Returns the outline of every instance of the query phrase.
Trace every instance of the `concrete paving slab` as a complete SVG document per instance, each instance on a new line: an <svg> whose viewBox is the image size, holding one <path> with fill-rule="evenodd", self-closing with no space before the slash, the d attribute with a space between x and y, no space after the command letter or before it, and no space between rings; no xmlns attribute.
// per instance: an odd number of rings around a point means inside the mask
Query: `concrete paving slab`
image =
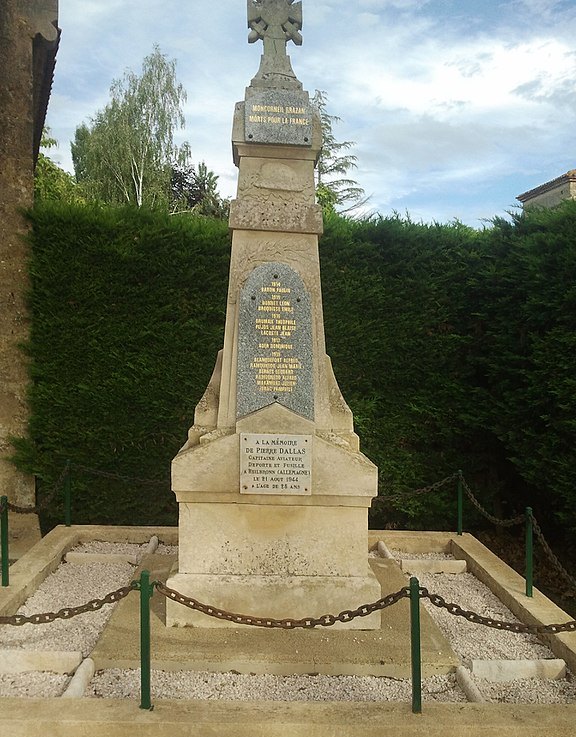
<svg viewBox="0 0 576 737"><path fill-rule="evenodd" d="M0 736L5 737L36 737L39 733L55 737L125 737L133 735L140 737L545 737L574 737L575 705L443 704L424 704L422 714L412 714L410 704L333 702L319 703L155 701L153 711L140 710L134 701L120 700L79 699L67 700L65 707L59 699L46 700L32 699L26 700L24 709L22 699L2 699L0 718Z"/></svg>
<svg viewBox="0 0 576 737"><path fill-rule="evenodd" d="M410 704L236 702L155 701L153 711L142 710L131 700L67 699L65 709L60 699L11 699L2 699L0 714L0 737L33 737L42 732L51 737L117 737L136 734L140 737L438 737L539 737L552 734L556 737L575 737L576 705L448 704L423 704L423 714L411 714ZM499 559L470 536L458 536L454 533L399 533L395 531L371 531L370 538L372 547L382 538L391 547L419 552L452 552L470 562L480 557L474 572L498 594L504 592L503 599L519 600L517 617L527 611L534 622L567 621L568 616L539 594L535 601L522 601L523 580L506 566L498 569ZM9 591L0 591L0 612L7 611L58 564L63 554L78 542L94 539L145 543L155 532L167 544L177 544L177 528L105 528L93 526L80 528L61 528L43 540L16 572ZM405 621L408 603L404 600L384 613L381 633L347 632L306 631L305 647L314 644L327 661L348 659L350 665L354 662L354 648L359 651L358 642L341 643L338 638L350 633L353 637L382 636L384 640L379 666L394 661L395 613ZM127 646L132 662L138 662L138 596L135 592L121 602L119 607L133 606L133 611L114 619L117 632L107 631L99 644L102 654L112 657L111 647L115 641L116 655ZM296 643L288 639L295 631L256 630L247 628L230 633L232 652L253 654L254 644L245 634L257 632L264 635L259 646L266 654L277 653L294 658ZM177 646L202 632L212 637L193 642L203 666L212 658L215 669L224 667L222 633L216 630L174 630ZM370 559L377 578L385 583L386 594L406 584L407 579L394 561ZM161 643L163 599L157 595L152 600L153 647ZM572 635L552 636L576 658ZM160 574L159 558L163 559L164 574L172 563L166 556L156 556L156 569L149 559L142 562ZM189 665L189 651L164 663L181 668L180 660ZM362 644L377 649L381 641ZM165 643L164 658L173 646ZM428 633L431 638L429 648L434 648L434 636ZM272 634L278 639L265 642Z"/></svg>
<svg viewBox="0 0 576 737"><path fill-rule="evenodd" d="M410 677L409 601L404 600L383 611L380 630L334 630L327 628L284 630L249 627L223 630L191 627L165 627L165 598L156 592L151 603L151 633L152 667L167 670L237 671L243 673L300 674L309 673L388 676L402 678ZM139 667L139 596L135 592L119 603L91 655L97 669ZM422 670L424 676L450 673L461 662L426 611L422 608L421 617L422 641ZM408 581L395 561L370 561L383 589L383 596L405 587ZM171 556L150 555L144 557L139 570L148 569L152 580L166 580L174 560ZM352 608L368 602L350 602ZM248 614L265 615L265 612L252 612Z"/></svg>

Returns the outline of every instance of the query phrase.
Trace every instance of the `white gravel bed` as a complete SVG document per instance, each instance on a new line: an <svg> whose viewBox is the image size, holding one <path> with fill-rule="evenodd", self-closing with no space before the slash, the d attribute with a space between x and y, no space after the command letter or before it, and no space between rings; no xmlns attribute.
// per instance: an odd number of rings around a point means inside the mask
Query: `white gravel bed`
<svg viewBox="0 0 576 737"><path fill-rule="evenodd" d="M156 551L156 554L167 555L171 555L178 556L178 545L170 545L160 542Z"/></svg>
<svg viewBox="0 0 576 737"><path fill-rule="evenodd" d="M501 659L505 660L554 658L553 653L534 636L497 630L486 626L472 623L462 617L450 614L447 610L436 607L427 599L422 599L423 604L449 641L454 651L463 659ZM483 616L510 622L520 622L505 605L483 584L470 573L453 575L433 574L422 574L418 576L420 585L427 588L430 592L441 596L449 603L453 603Z"/></svg>
<svg viewBox="0 0 576 737"><path fill-rule="evenodd" d="M0 674L0 697L47 698L59 697L63 694L71 678L70 676L48 672L35 672L33 673Z"/></svg>
<svg viewBox="0 0 576 737"><path fill-rule="evenodd" d="M451 554L439 552L419 553L404 551L396 549L390 549L390 552L396 560L403 560L455 560L454 556Z"/></svg>
<svg viewBox="0 0 576 737"><path fill-rule="evenodd" d="M152 699L186 699L252 701L259 700L286 701L411 701L411 681L376 677L311 675L305 676L251 675L232 673L216 673L192 671L168 671L154 670L151 674L151 687ZM111 669L97 672L90 683L85 695L103 698L138 698L140 685L140 670ZM422 697L424 701L453 702L466 702L466 698L452 675L442 676L438 675L422 680Z"/></svg>
<svg viewBox="0 0 576 737"><path fill-rule="evenodd" d="M47 612L55 612L63 608L77 606L99 598L129 583L133 576L134 566L127 563L113 564L91 563L80 565L62 563L55 572L46 578L36 591L18 610L18 614L30 615ZM0 625L0 647L4 649L18 649L52 651L80 651L85 657L90 653L112 612L114 604L106 604L99 610L84 613L69 619L58 619L48 624Z"/></svg>
<svg viewBox="0 0 576 737"><path fill-rule="evenodd" d="M145 550L147 543L119 543L104 541L89 541L80 543L70 550L72 552L79 553L100 554L105 555L110 554L132 556L137 556Z"/></svg>
<svg viewBox="0 0 576 737"><path fill-rule="evenodd" d="M122 543L102 541L88 541L79 544L72 548L71 552L87 553L94 554L110 554L123 555L137 557L144 552L149 542L140 544L136 543ZM178 555L178 546L174 545L167 545L163 543L159 543L155 553L162 555Z"/></svg>
<svg viewBox="0 0 576 737"><path fill-rule="evenodd" d="M571 678L558 680L542 679L519 679L503 683L497 683L475 678L474 682L486 700L493 703L528 703L532 704L569 703L576 703L576 685Z"/></svg>

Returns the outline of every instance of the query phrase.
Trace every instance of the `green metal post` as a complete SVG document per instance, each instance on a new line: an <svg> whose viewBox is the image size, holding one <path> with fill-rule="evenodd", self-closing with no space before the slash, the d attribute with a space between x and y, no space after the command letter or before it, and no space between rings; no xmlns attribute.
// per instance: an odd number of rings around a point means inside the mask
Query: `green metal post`
<svg viewBox="0 0 576 737"><path fill-rule="evenodd" d="M411 658L412 680L412 713L421 713L422 709L421 684L421 653L420 630L420 590L418 578L412 577L410 580L410 605L411 627Z"/></svg>
<svg viewBox="0 0 576 737"><path fill-rule="evenodd" d="M70 462L71 461L67 460L66 465L66 469L64 479L64 506L65 526L70 527L71 525L71 473Z"/></svg>
<svg viewBox="0 0 576 737"><path fill-rule="evenodd" d="M533 513L531 507L527 507L525 513L525 592L527 597L533 597Z"/></svg>
<svg viewBox="0 0 576 737"><path fill-rule="evenodd" d="M139 584L140 594L140 633L141 667L141 695L140 708L150 710L154 709L151 703L151 683L150 672L151 668L150 661L151 657L150 652L150 602L153 592L153 587L150 583L149 577L150 575L147 570L142 570Z"/></svg>
<svg viewBox="0 0 576 737"><path fill-rule="evenodd" d="M457 534L462 536L463 532L463 493L462 472L460 469L458 472L457 495Z"/></svg>
<svg viewBox="0 0 576 737"><path fill-rule="evenodd" d="M8 500L7 496L0 496L0 543L2 563L1 566L1 582L3 587L9 586L9 552L8 529Z"/></svg>

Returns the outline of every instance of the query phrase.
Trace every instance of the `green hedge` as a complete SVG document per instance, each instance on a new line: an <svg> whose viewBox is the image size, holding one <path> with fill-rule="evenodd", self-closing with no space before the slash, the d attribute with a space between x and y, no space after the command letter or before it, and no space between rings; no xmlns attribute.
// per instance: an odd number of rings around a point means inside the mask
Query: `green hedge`
<svg viewBox="0 0 576 737"><path fill-rule="evenodd" d="M32 291L30 299L33 317L30 347L32 371L30 439L18 446L18 461L40 477L40 501L50 490L68 458L75 464L132 477L159 480L157 485L149 486L109 480L78 472L74 473L74 521L81 523L175 523L176 510L169 484L170 461L186 438L195 407L206 386L222 343L229 255L227 226L221 222L182 216L171 217L137 210L45 205L33 211Z"/></svg>
<svg viewBox="0 0 576 737"><path fill-rule="evenodd" d="M573 474L576 434L574 362L576 321L576 203L570 202L555 210L535 211L477 232L459 223L425 225L394 217L356 221L329 215L320 245L327 344L341 388L353 411L364 452L380 467L380 494L399 494L427 485L462 468L488 509L505 517L533 504L539 513L575 529ZM188 216L173 217L144 211L44 204L33 210L31 278L31 417L29 439L16 441L16 464L39 477L39 502L46 499L66 462L158 483L149 485L75 472L73 520L84 523L175 524L177 509L168 485L170 461L183 443L222 344L229 259L229 238L226 223ZM454 529L454 487L443 492L390 503L372 516L372 524ZM45 528L61 520L61 508L43 516ZM468 529L480 520L467 509Z"/></svg>

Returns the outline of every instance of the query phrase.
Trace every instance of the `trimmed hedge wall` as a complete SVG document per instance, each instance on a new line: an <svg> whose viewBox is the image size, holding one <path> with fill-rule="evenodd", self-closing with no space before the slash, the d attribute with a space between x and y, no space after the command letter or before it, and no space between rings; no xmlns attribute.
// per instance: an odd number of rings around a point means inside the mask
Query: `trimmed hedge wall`
<svg viewBox="0 0 576 737"><path fill-rule="evenodd" d="M462 468L487 508L502 517L534 505L538 515L575 529L573 469L576 465L576 405L573 374L576 322L576 203L570 202L555 210L535 211L479 232L457 223L425 225L394 217L356 221L329 215L320 245L327 345L341 389L353 411L363 450L380 468L380 493L390 498L372 513L372 524L453 529L455 525L454 490L396 501L390 497L427 485ZM222 344L229 261L229 236L225 222L153 212L44 203L31 212L33 226L31 272L31 417L29 438L15 440L17 466L37 475L39 503L47 500L68 458L75 464L73 520L78 523L175 524L177 510L169 485L170 461L182 445ZM62 520L61 495L42 519L45 528ZM79 466L134 478L153 480L152 484L94 475ZM467 510L466 523L469 530L480 520Z"/></svg>
<svg viewBox="0 0 576 737"><path fill-rule="evenodd" d="M169 483L170 462L185 440L196 405L207 384L222 343L229 258L228 230L223 222L196 218L172 217L136 210L48 205L37 207L32 214L33 238L31 309L33 316L30 349L32 365L30 441L18 444L18 460L40 477L39 500L48 494L68 458L72 463L125 476L159 481L153 485L142 485L75 472L73 476L74 500L73 518L76 523L159 524L176 522L176 509ZM54 522L54 514L46 514L46 525Z"/></svg>

